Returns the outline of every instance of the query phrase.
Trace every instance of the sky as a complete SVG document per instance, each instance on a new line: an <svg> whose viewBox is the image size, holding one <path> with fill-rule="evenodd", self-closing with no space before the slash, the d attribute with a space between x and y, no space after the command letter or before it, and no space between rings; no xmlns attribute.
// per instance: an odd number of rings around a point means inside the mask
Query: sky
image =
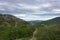
<svg viewBox="0 0 60 40"><path fill-rule="evenodd" d="M22 19L27 21L36 20L48 20L56 17L60 17L60 0L0 0L0 14L10 14Z"/></svg>

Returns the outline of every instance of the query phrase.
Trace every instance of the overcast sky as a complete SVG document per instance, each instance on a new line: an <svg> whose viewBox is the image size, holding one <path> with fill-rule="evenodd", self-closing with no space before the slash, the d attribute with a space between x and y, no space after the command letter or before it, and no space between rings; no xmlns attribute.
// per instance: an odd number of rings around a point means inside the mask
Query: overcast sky
<svg viewBox="0 0 60 40"><path fill-rule="evenodd" d="M60 0L0 0L0 13L5 14L11 14L22 19L27 20L25 21L36 20L48 20L55 17L60 17Z"/></svg>

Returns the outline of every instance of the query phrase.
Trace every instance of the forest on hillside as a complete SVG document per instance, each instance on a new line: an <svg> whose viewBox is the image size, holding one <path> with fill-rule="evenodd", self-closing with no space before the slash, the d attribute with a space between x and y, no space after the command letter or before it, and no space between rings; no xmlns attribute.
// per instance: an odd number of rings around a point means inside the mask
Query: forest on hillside
<svg viewBox="0 0 60 40"><path fill-rule="evenodd" d="M35 25L33 25L29 22L23 20L11 15L6 15L0 14L0 40L60 40L60 17L57 17L53 19L41 22L37 23L32 23Z"/></svg>

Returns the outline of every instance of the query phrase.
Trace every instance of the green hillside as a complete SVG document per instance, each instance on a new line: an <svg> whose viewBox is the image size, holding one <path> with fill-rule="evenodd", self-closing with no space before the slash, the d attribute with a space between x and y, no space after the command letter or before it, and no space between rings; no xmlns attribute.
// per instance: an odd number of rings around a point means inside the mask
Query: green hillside
<svg viewBox="0 0 60 40"><path fill-rule="evenodd" d="M50 25L55 24L60 24L60 17L58 17L45 21L38 23L39 24L43 24L48 25L52 24Z"/></svg>
<svg viewBox="0 0 60 40"><path fill-rule="evenodd" d="M45 21L39 23L38 21L38 23L34 23L34 25L32 25L32 23L24 21L24 20L17 18L14 16L7 14L0 14L0 40L60 40L60 17L57 17L53 19Z"/></svg>
<svg viewBox="0 0 60 40"><path fill-rule="evenodd" d="M6 14L0 14L0 40L14 40L18 38L27 37L31 37L32 35L33 30L34 32L34 29L29 23L24 21L24 20L17 18L14 16Z"/></svg>
<svg viewBox="0 0 60 40"><path fill-rule="evenodd" d="M60 40L60 17L56 17L56 18L46 21L39 23L37 25L38 28L36 28L35 33L32 34L34 34L32 38L32 40Z"/></svg>

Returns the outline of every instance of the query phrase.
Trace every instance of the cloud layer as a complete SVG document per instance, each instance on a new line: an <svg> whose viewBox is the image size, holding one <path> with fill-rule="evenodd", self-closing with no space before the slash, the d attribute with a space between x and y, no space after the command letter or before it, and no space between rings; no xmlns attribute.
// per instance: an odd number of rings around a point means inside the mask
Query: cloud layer
<svg viewBox="0 0 60 40"><path fill-rule="evenodd" d="M12 15L16 16L25 20L46 20L56 17L60 17L60 0L0 0L0 13L8 14L12 14Z"/></svg>

